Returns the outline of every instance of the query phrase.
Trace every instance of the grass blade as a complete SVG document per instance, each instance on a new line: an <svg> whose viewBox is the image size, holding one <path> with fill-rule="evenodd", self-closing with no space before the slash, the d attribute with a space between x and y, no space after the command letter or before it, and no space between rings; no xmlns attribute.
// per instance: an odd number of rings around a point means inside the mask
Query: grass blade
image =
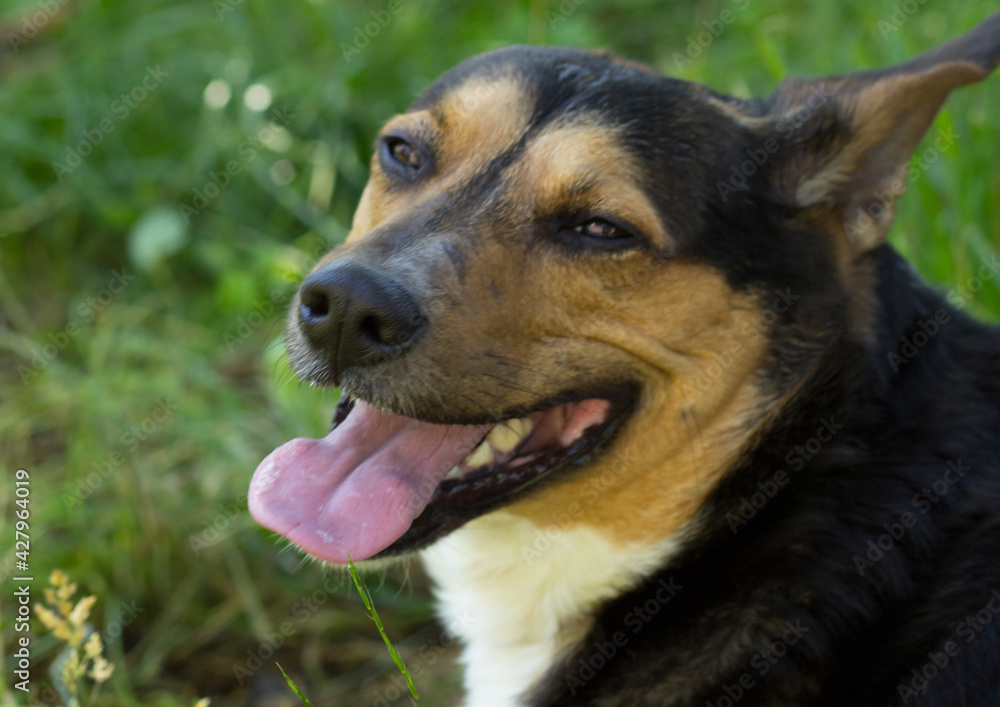
<svg viewBox="0 0 1000 707"><path fill-rule="evenodd" d="M385 632L380 618L366 589L363 585L352 559L348 555L349 563L349 568L356 587L368 612L370 617L374 622L395 664L406 680L415 705L423 707L410 674L401 658Z"/></svg>
<svg viewBox="0 0 1000 707"><path fill-rule="evenodd" d="M308 699L300 690L292 680L285 672L279 664L275 663L289 686L299 698L303 704L309 707L313 707L312 703Z"/></svg>

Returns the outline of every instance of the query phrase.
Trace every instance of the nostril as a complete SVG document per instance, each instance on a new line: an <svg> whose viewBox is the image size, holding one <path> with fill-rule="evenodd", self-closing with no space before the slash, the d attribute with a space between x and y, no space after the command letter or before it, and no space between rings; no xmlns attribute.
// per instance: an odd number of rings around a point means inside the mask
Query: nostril
<svg viewBox="0 0 1000 707"><path fill-rule="evenodd" d="M321 291L317 288L312 288L303 292L301 298L301 306L300 311L305 319L314 321L324 319L330 314L330 303L327 294Z"/></svg>
<svg viewBox="0 0 1000 707"><path fill-rule="evenodd" d="M382 335L382 327L378 318L372 314L363 318L359 325L359 332L370 341L377 344L383 344L390 343L383 340Z"/></svg>

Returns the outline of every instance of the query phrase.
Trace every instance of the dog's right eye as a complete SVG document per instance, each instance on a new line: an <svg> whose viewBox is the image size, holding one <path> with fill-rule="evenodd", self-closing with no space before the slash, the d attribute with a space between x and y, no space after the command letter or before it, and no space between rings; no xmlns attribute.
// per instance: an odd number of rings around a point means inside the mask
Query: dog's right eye
<svg viewBox="0 0 1000 707"><path fill-rule="evenodd" d="M603 219L593 219L577 226L573 230L583 235L593 238L609 239L630 237L632 235L624 229L617 226Z"/></svg>
<svg viewBox="0 0 1000 707"><path fill-rule="evenodd" d="M420 170L424 163L422 153L420 149L402 137L396 136L388 136L382 140L380 151L380 159L384 169L400 176L411 178Z"/></svg>
<svg viewBox="0 0 1000 707"><path fill-rule="evenodd" d="M617 219L598 217L575 219L576 225L557 227L557 233L566 244L574 248L594 248L604 250L622 250L640 246L643 241L636 234L634 230Z"/></svg>

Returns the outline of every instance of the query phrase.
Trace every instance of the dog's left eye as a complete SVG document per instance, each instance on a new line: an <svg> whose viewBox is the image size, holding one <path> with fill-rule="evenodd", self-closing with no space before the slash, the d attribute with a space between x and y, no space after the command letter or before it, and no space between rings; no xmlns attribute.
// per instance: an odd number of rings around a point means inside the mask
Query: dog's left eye
<svg viewBox="0 0 1000 707"><path fill-rule="evenodd" d="M602 239L615 239L632 237L629 232L603 219L592 219L573 228L572 230L585 236Z"/></svg>
<svg viewBox="0 0 1000 707"><path fill-rule="evenodd" d="M413 145L405 139L398 137L388 137L383 141L381 153L383 163L397 171L403 171L411 173L418 171L423 163L421 152Z"/></svg>

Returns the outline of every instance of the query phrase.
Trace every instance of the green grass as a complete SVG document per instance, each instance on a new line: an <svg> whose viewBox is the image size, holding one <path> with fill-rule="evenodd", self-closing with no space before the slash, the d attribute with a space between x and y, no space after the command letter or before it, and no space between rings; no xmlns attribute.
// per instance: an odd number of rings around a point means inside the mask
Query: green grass
<svg viewBox="0 0 1000 707"><path fill-rule="evenodd" d="M411 675L395 647L388 636L378 613L374 606L369 589L364 586L352 559L348 555L349 563L349 569L356 588L368 612L369 616L376 626L379 633L382 638L393 661L400 673L405 679L414 704L418 707L423 707Z"/></svg>
<svg viewBox="0 0 1000 707"><path fill-rule="evenodd" d="M294 682L285 672L281 667L280 664L276 664L276 666L287 683L289 687L306 707L313 707L311 702L309 700L302 692Z"/></svg>
<svg viewBox="0 0 1000 707"><path fill-rule="evenodd" d="M665 3L641 0L607 3L585 0L564 17L557 2L472 3L408 1L356 56L342 51L385 4L295 0L283 3L77 0L63 4L16 53L7 38L40 10L37 0L18 0L0 9L0 156L0 468L6 480L20 467L31 471L31 570L39 578L59 566L99 601L94 625L116 627L105 651L117 668L101 695L102 705L186 705L207 694L215 707L243 706L253 695L289 693L273 662L280 661L316 704L373 704L380 697L405 704L408 691L376 628L358 608L348 576L329 577L252 522L245 511L245 494L253 468L273 447L293 437L322 435L334 404L333 395L293 383L280 351L281 318L301 274L322 250L343 238L366 178L370 144L378 126L444 70L473 54L512 42L608 47L673 74L742 96L770 92L782 75L849 71L899 61L971 27L996 7L983 0L946 6L929 2L884 38L878 23L892 15L893 1L790 5L772 0L752 0L697 59L678 67L674 54L733 2ZM946 288L969 284L980 258L1000 250L1000 94L996 78L955 93L935 127L952 127L959 138L911 187L901 204L891 240L928 279ZM383 622L428 704L454 704L458 681L452 653L433 624L425 578L396 569L370 588ZM1000 283L991 280L966 302L981 317L1000 319ZM52 167L97 129L101 141L61 181ZM59 645L38 633L32 649L39 688ZM158 66L167 74L125 115L120 100ZM0 483L0 537L12 537L13 486ZM0 594L4 655L11 655L13 606L6 588ZM0 675L0 705L25 705L11 688L9 661ZM262 111L243 102L248 89L265 85L272 102ZM233 670L272 652L242 685ZM0 574L8 577L12 547L0 544ZM285 623L292 629L276 649L262 650ZM213 97L231 96L221 107L206 104L205 89L214 82ZM233 161L239 173L222 176Z"/></svg>

